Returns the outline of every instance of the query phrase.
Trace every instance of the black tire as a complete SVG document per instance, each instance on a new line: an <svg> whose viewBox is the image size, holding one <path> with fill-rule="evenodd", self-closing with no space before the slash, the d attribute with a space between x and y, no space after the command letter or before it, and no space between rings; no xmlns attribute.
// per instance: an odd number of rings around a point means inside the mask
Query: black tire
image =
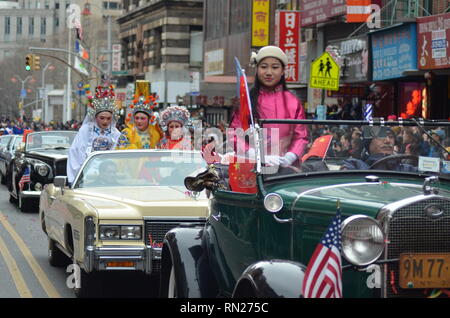
<svg viewBox="0 0 450 318"><path fill-rule="evenodd" d="M102 292L101 284L98 272L86 273L81 267L79 275L80 283L80 288L74 288L74 293L77 298L96 298L102 296L101 292Z"/></svg>
<svg viewBox="0 0 450 318"><path fill-rule="evenodd" d="M50 265L56 267L62 267L66 266L70 263L70 259L58 248L53 240L49 239L48 256Z"/></svg>
<svg viewBox="0 0 450 318"><path fill-rule="evenodd" d="M13 204L17 204L18 202L19 201L10 194L9 198L9 202Z"/></svg>

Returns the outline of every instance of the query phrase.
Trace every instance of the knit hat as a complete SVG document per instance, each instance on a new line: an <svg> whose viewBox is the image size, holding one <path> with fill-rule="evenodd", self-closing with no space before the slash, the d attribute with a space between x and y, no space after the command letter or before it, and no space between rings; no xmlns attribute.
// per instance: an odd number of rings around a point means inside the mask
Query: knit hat
<svg viewBox="0 0 450 318"><path fill-rule="evenodd" d="M258 65L260 61L267 57L271 57L279 59L283 64L285 67L288 63L288 59L286 55L279 47L275 46L265 46L258 51L258 53L254 52L253 51L251 56L250 63L250 64L254 66Z"/></svg>

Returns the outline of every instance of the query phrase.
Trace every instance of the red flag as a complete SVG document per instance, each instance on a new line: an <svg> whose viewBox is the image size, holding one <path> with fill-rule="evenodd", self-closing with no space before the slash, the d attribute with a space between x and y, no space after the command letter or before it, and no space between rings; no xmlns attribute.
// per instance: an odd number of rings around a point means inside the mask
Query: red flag
<svg viewBox="0 0 450 318"><path fill-rule="evenodd" d="M354 23L352 22L361 23L366 22L369 17L371 13L371 7L372 1L370 0L347 0L346 3L347 9L347 13L346 17L347 19L347 23Z"/></svg>
<svg viewBox="0 0 450 318"><path fill-rule="evenodd" d="M231 190L236 192L247 193L257 193L256 176L254 171L255 163L247 159L241 158L238 161L236 156L235 156L232 163L230 163L229 168L229 182Z"/></svg>
<svg viewBox="0 0 450 318"><path fill-rule="evenodd" d="M330 144L333 137L332 135L325 135L319 137L315 139L308 153L303 156L302 159L303 162L307 160L309 158L315 156L323 158L326 154L328 150Z"/></svg>
<svg viewBox="0 0 450 318"><path fill-rule="evenodd" d="M308 264L302 286L301 285L302 295L306 298L342 298L342 274L341 251L341 211L338 203L336 214L315 250Z"/></svg>
<svg viewBox="0 0 450 318"><path fill-rule="evenodd" d="M241 124L243 129L246 130L250 127L249 122L253 122L251 111L250 97L246 78L244 70L241 67L238 59L235 57L236 70L237 74L237 81L239 84L239 93L240 105L239 112Z"/></svg>

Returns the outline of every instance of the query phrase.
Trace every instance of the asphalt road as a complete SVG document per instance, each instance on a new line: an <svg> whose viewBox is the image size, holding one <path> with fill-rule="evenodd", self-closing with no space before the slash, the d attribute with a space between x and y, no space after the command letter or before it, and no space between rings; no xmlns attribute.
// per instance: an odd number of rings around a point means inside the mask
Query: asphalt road
<svg viewBox="0 0 450 318"><path fill-rule="evenodd" d="M75 298L73 291L67 287L66 283L71 273L66 272L67 268L53 267L48 263L48 242L47 237L40 227L39 213L22 213L17 206L9 202L9 195L6 186L0 185L0 298ZM123 298L153 298L158 296L158 279L149 277L141 273L127 272L106 272L100 274L100 282L103 290L96 297Z"/></svg>

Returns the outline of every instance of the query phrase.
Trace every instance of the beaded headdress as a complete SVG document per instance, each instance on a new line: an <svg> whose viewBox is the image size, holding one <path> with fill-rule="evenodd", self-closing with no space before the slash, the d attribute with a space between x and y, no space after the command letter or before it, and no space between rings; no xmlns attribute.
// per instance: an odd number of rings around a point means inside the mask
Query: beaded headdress
<svg viewBox="0 0 450 318"><path fill-rule="evenodd" d="M171 121L175 121L179 122L184 126L189 126L190 124L190 114L186 107L180 106L170 106L161 112L160 117L160 124L161 128L165 131Z"/></svg>
<svg viewBox="0 0 450 318"><path fill-rule="evenodd" d="M156 117L153 112L153 110L157 105L156 99L154 96L150 95L146 97L142 96L144 95L139 96L135 95L133 102L129 107L132 111L133 112L128 114L127 121L131 121L132 117L133 116L138 112L142 112L148 115L151 123L155 121Z"/></svg>
<svg viewBox="0 0 450 318"><path fill-rule="evenodd" d="M112 86L106 87L98 86L96 89L95 96L92 96L89 89L89 85L86 85L85 87L88 100L87 109L88 114L95 117L98 113L106 111L111 112L114 116L118 117L118 112L114 90Z"/></svg>

